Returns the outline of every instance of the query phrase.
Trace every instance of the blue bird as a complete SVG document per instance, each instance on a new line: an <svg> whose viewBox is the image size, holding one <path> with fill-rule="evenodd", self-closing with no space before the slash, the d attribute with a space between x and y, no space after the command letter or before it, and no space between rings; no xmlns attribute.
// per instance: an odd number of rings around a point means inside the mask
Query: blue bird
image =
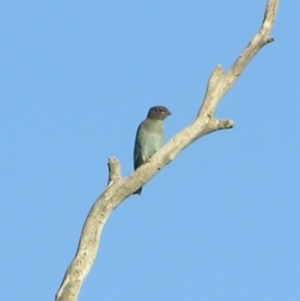
<svg viewBox="0 0 300 301"><path fill-rule="evenodd" d="M149 109L147 117L139 126L137 130L135 141L134 150L134 168L135 170L149 159L156 151L162 147L164 136L163 126L163 122L171 113L166 107L162 106L155 106ZM140 195L142 191L142 186L134 194Z"/></svg>

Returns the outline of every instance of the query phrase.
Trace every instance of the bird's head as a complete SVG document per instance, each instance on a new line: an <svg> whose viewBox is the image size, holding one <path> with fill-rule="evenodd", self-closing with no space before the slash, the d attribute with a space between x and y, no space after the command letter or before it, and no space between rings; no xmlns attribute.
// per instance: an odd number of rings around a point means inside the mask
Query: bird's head
<svg viewBox="0 0 300 301"><path fill-rule="evenodd" d="M151 108L150 108L148 112L147 118L158 120L163 120L167 118L171 113L166 107L162 106L155 106Z"/></svg>

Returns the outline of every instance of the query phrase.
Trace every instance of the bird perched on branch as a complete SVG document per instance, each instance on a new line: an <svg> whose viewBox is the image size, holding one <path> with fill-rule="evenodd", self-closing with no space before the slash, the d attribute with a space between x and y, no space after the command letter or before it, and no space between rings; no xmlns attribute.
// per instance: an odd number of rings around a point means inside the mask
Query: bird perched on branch
<svg viewBox="0 0 300 301"><path fill-rule="evenodd" d="M134 148L134 168L135 170L144 163L148 159L159 149L162 147L164 136L163 126L163 122L171 113L166 107L162 106L155 106L150 108L148 112L147 117L139 126L137 130ZM142 191L142 186L134 194L140 195Z"/></svg>

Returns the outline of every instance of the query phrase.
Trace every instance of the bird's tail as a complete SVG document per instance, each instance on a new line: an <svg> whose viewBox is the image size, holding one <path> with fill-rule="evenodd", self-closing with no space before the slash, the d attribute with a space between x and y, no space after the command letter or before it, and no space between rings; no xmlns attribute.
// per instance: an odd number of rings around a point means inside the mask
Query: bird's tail
<svg viewBox="0 0 300 301"><path fill-rule="evenodd" d="M136 191L132 194L136 194L141 195L142 189L142 187L140 188Z"/></svg>

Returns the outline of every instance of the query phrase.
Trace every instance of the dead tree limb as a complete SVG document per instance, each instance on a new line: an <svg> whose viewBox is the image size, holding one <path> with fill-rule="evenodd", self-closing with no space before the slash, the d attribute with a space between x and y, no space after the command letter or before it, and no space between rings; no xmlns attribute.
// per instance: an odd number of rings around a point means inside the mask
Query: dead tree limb
<svg viewBox="0 0 300 301"><path fill-rule="evenodd" d="M109 179L107 188L96 201L89 212L82 231L77 252L73 260L67 270L61 285L56 295L56 301L77 301L80 289L94 262L96 257L100 241L101 232L106 221L113 210L115 208L139 188L144 185L176 157L179 153L196 140L207 134L220 130L233 128L234 124L232 120L219 120L215 118L214 114L221 99L230 89L244 70L250 61L261 48L267 44L273 41L270 34L274 24L279 3L279 0L269 0L267 6L261 28L241 54L228 72L224 72L221 66L217 66L213 72L208 82L206 94L201 107L194 122L188 126L172 138L168 143L152 156L148 163L143 165L126 178L122 178L121 173L121 166L116 158L110 158L108 163L109 171Z"/></svg>

